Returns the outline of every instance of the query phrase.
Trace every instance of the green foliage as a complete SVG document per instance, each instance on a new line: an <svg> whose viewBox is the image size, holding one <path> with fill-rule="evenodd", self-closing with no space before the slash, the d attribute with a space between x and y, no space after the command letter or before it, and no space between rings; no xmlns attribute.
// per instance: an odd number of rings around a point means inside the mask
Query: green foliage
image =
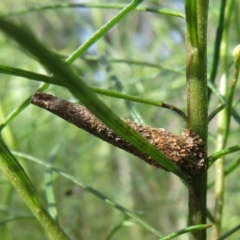
<svg viewBox="0 0 240 240"><path fill-rule="evenodd" d="M128 1L105 3L101 2L75 4L69 3L57 4L53 1L45 0L38 7L30 1L19 0L14 6L8 1L1 1L0 34L1 62L1 89L0 122L1 137L0 146L1 190L0 233L1 239L25 239L29 237L36 239L132 239L185 239L188 231L191 239L205 239L205 230L212 226L204 221L208 211L208 222L213 223L212 230L207 230L208 239L223 239L237 235L238 223L237 178L239 174L239 158L237 154L240 149L238 138L240 120L239 105L239 45L234 51L234 59L231 54L234 47L239 44L240 24L238 16L239 7L236 1L210 1L208 10L208 1L185 1L185 5L177 1ZM30 105L31 96L36 91L46 91L71 101L79 101L114 131L174 174L150 166L127 153L105 143L46 112ZM208 133L208 169L198 176L189 176L141 136L127 126L121 119L131 118L135 121L156 127L162 127L178 135L186 127L199 134L207 145ZM207 14L209 19L207 41L205 37ZM190 218L189 225L185 222L188 214ZM187 31L185 48L185 26ZM228 180L224 185L226 176Z"/></svg>

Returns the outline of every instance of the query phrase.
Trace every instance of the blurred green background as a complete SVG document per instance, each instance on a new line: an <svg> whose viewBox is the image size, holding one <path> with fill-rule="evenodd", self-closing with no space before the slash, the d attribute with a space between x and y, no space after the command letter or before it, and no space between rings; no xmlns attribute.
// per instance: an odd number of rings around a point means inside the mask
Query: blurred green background
<svg viewBox="0 0 240 240"><path fill-rule="evenodd" d="M117 149L41 109L30 105L4 129L3 136L11 149L25 153L51 163L80 180L88 184L137 214L151 224L165 235L182 228L186 227L187 215L187 191L179 179L172 174L154 168L124 151ZM185 24L183 19L154 13L133 11L85 53L83 57L74 62L73 69L90 85L128 93L137 96L166 102L174 105L186 111L185 61ZM76 8L55 9L26 13L8 18L24 25L33 31L43 43L64 58L69 55L120 10ZM124 220L124 215L89 193L62 177L54 175L54 188L60 224L72 239L106 239L114 227ZM130 107L122 100L101 96L102 100L116 113L122 118L142 122L147 125L164 128L177 134L181 134L184 124L181 118L171 111L142 104L132 103ZM1 74L0 91L1 104L0 109L0 118L1 122L28 97L34 93L40 84L26 79ZM0 63L39 73L46 73L42 66L7 37L0 33ZM238 169L227 178L223 226L223 232L240 222L239 198ZM7 223L7 229L0 225L0 234L3 230L7 239L44 239L45 234L37 221L32 217L16 219ZM32 216L1 173L0 173L1 187L0 220L13 216ZM44 180L46 169L38 164L19 159L26 170L43 202L46 206L46 184ZM157 239L154 235L145 230L129 218L111 239ZM63 1L42 0L40 4L35 0L16 1L0 0L1 16L33 7L58 4ZM209 20L208 53L209 70L211 70L216 29L219 13L219 1L214 0L210 2ZM229 39L229 57L234 46L238 44L240 33L239 5L237 3L232 15L231 33ZM146 5L172 9L184 13L184 1L150 1L145 1ZM47 92L74 102L73 96L63 87L51 86ZM210 122L209 154L214 153L215 149L216 121ZM239 144L239 127L234 120L230 137L229 146ZM213 190L209 190L208 205L211 211L214 204ZM217 100L214 95L211 100L209 113L218 106ZM214 179L214 170L209 170L209 182ZM229 61L229 75L232 76L232 60L230 56ZM226 158L229 163L238 156L233 154ZM146 65L134 64L127 61L141 61ZM82 1L66 1L65 3L82 3ZM177 239L187 239L186 235ZM105 3L99 0L93 3ZM237 86L236 96L240 92ZM148 67L147 63L156 64ZM130 1L121 1L122 4ZM218 75L221 76L221 68Z"/></svg>

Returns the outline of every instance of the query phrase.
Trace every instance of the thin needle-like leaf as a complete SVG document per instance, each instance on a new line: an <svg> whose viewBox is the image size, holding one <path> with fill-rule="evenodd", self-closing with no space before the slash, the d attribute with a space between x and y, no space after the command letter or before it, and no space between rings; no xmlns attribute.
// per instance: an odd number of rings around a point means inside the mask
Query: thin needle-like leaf
<svg viewBox="0 0 240 240"><path fill-rule="evenodd" d="M159 101L152 100L130 95L125 93L122 93L105 89L94 87L89 86L90 89L96 93L111 97L122 99L135 102L151 105L153 106L165 108L171 110L175 112L180 116L182 117L185 122L187 121L187 117L185 113L183 111L176 107L170 104ZM31 80L35 80L55 85L59 85L62 86L60 81L53 77L28 71L21 69L8 66L0 64L0 73L17 76L26 78ZM0 126L0 128L6 125L7 125L8 122L3 122L5 123ZM28 100L26 104L30 104Z"/></svg>
<svg viewBox="0 0 240 240"><path fill-rule="evenodd" d="M172 239L188 232L192 232L193 231L206 229L211 227L213 225L209 224L200 224L202 225L191 226L180 230L174 233L172 233L158 240L167 240Z"/></svg>
<svg viewBox="0 0 240 240"><path fill-rule="evenodd" d="M238 225L236 226L221 236L216 240L220 240L229 239L229 235L230 236L240 229L240 225Z"/></svg>
<svg viewBox="0 0 240 240"><path fill-rule="evenodd" d="M208 116L208 120L209 122L220 112L225 108L226 104L222 104L217 108Z"/></svg>
<svg viewBox="0 0 240 240"><path fill-rule="evenodd" d="M132 10L139 4L141 3L141 0L137 0L139 1L134 1L128 5L121 11L97 31L86 41L79 47L70 55L69 55L65 61L68 65L72 63L80 56L100 38L110 29L116 24L117 24L119 20ZM30 96L21 103L19 107L10 114L5 121L1 126L0 131L11 121L21 112L28 106L31 98L31 96ZM38 89L38 91L42 91L46 90L49 86L49 84L43 83Z"/></svg>
<svg viewBox="0 0 240 240"><path fill-rule="evenodd" d="M208 167L210 167L216 160L225 155L236 152L236 151L240 151L240 144L238 145L236 145L222 150L215 153L211 155L207 158L208 162Z"/></svg>
<svg viewBox="0 0 240 240"><path fill-rule="evenodd" d="M58 78L61 83L65 86L93 113L110 128L114 130L117 134L138 148L144 153L147 154L160 163L164 167L177 175L188 185L189 180L187 176L173 163L163 154L153 146L143 137L138 134L109 109L105 104L101 102L98 98L80 78L74 74L72 70L54 54L52 53L46 48L31 34L24 29L0 18L0 29L3 31L15 40L23 47L27 49L33 55L51 72ZM136 7L141 1L133 1L128 6L126 11L128 12Z"/></svg>
<svg viewBox="0 0 240 240"><path fill-rule="evenodd" d="M95 3L74 3L76 4L62 3L64 4L59 4L44 6L40 6L28 9L26 9L10 13L0 17L3 18L14 16L21 15L28 13L46 10L53 10L65 8L88 8L109 9L121 9L127 6L125 5L127 4L107 3L103 3L99 4ZM182 18L184 19L185 17L183 13L175 11L170 9L154 7L143 6L139 6L134 9L138 11L143 11L161 14Z"/></svg>
<svg viewBox="0 0 240 240"><path fill-rule="evenodd" d="M239 167L240 163L240 159L239 157L236 161L236 159L232 160L230 164L228 165L224 171L224 175L225 177L227 176L232 172ZM209 189L214 186L215 182L216 181L213 181L208 184L208 189Z"/></svg>
<svg viewBox="0 0 240 240"><path fill-rule="evenodd" d="M135 214L128 210L122 206L116 203L112 200L97 190L90 186L82 182L77 180L74 176L68 174L64 171L55 167L54 166L34 157L27 154L22 153L14 151L12 151L15 156L20 157L24 159L29 160L33 162L35 162L49 169L50 169L60 175L76 184L92 194L114 208L120 211L128 217L134 220L138 223L143 227L154 234L159 237L162 237L162 235L159 231L143 220L141 219Z"/></svg>
<svg viewBox="0 0 240 240"><path fill-rule="evenodd" d="M0 168L1 170L15 188L23 200L32 212L52 238L58 240L67 240L69 239L63 231L49 215L45 210L39 203L37 195L33 186L30 180L22 167L17 160L12 154L7 147L0 137Z"/></svg>

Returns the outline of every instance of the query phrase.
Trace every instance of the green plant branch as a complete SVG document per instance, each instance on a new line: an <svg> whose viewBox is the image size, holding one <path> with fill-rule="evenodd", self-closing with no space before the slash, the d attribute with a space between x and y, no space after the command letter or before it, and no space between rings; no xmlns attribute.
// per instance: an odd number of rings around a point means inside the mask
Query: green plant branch
<svg viewBox="0 0 240 240"><path fill-rule="evenodd" d="M212 93L213 92L214 92L221 104L226 104L226 99L219 91L215 85L215 84L209 81L208 82L208 86Z"/></svg>
<svg viewBox="0 0 240 240"><path fill-rule="evenodd" d="M226 104L221 104L221 105L211 112L211 113L208 117L208 122L209 122L220 112L226 107Z"/></svg>
<svg viewBox="0 0 240 240"><path fill-rule="evenodd" d="M232 81L230 89L228 96L226 108L227 120L227 137L228 135L230 124L231 114L233 107L233 99L237 83L239 77L240 65L240 44L234 48L232 55L233 53L234 63L234 72Z"/></svg>
<svg viewBox="0 0 240 240"><path fill-rule="evenodd" d="M215 224L215 221L214 217L208 208L207 209L207 217L210 222L214 224Z"/></svg>
<svg viewBox="0 0 240 240"><path fill-rule="evenodd" d="M16 216L10 217L0 221L1 228L3 225L3 224L17 220L23 220L30 219L34 218L33 215L18 215L20 216ZM2 234L1 237L3 237Z"/></svg>
<svg viewBox="0 0 240 240"><path fill-rule="evenodd" d="M203 140L205 144L207 153L208 118L208 102L207 93L208 89L207 84L207 38L208 0L186 0L185 5L187 30L186 37L186 46L187 56L186 65L187 87L187 91L188 125L189 129L199 135ZM189 225L206 224L206 205L207 183L207 169L200 174L193 177L191 187L189 190ZM206 230L198 230L190 233L190 240L206 240ZM206 154L204 158L206 164Z"/></svg>
<svg viewBox="0 0 240 240"><path fill-rule="evenodd" d="M18 162L17 160L11 153L1 138L0 139L0 169L8 179L13 186L26 204L45 229L48 232L52 239L57 240L65 240L69 239L62 230L56 223L49 215L40 204L37 196L33 186L27 175L24 170Z"/></svg>
<svg viewBox="0 0 240 240"><path fill-rule="evenodd" d="M54 185L53 187L54 181L53 173L50 168L45 171L44 177L45 185L45 193L48 206L48 211L51 217L57 222L58 222L58 213L57 204L54 192ZM56 145L51 151L49 156L47 160L49 164L53 164L55 159L55 157L59 150L60 145Z"/></svg>
<svg viewBox="0 0 240 240"><path fill-rule="evenodd" d="M234 119L238 124L239 126L240 124L240 116L236 111L234 108L232 108L232 112L231 113Z"/></svg>
<svg viewBox="0 0 240 240"><path fill-rule="evenodd" d="M125 218L112 229L105 239L108 240L112 239L112 238L120 229L124 227L124 224L128 221L129 217L126 216Z"/></svg>
<svg viewBox="0 0 240 240"><path fill-rule="evenodd" d="M227 176L236 169L237 169L237 168L240 164L240 158L236 159L238 160L232 160L230 165L229 163L229 166L226 167L228 168L225 168L224 173L225 178ZM215 182L216 181L213 181L208 184L208 189L212 188L214 186Z"/></svg>
<svg viewBox="0 0 240 240"><path fill-rule="evenodd" d="M30 105L31 100L31 96L30 96L24 100L18 107L9 114L5 120L5 121L0 124L0 132L17 116L26 108ZM47 83L43 83L37 90L37 91L42 92L46 90L50 85Z"/></svg>
<svg viewBox="0 0 240 240"><path fill-rule="evenodd" d="M189 40L191 44L192 48L197 48L198 46L198 32L196 27L197 25L197 14L197 1L187 0L185 0L185 10L187 26L187 32Z"/></svg>
<svg viewBox="0 0 240 240"><path fill-rule="evenodd" d="M227 100L226 97L223 96L212 82L208 81L208 86L210 90L211 88L211 91L215 93L217 97L220 101L221 105L215 110L218 111L219 107L220 109L222 105L226 105L227 104ZM240 125L240 117L238 113L236 111L235 106L236 108L235 103L232 107L231 111L230 113L237 123ZM215 112L214 114L215 109L209 116L208 118L210 122L213 116L214 117Z"/></svg>
<svg viewBox="0 0 240 240"><path fill-rule="evenodd" d="M177 70L173 66L172 68L166 67L164 67L158 64L149 62L141 61L132 60L124 59L118 59L107 57L106 56L106 60L112 63L121 63L129 65L135 65L147 67L159 69L165 71L167 71L178 74L185 75L185 74L183 71ZM84 59L86 61L94 62L98 63L100 61L101 57L88 55L85 55L81 58Z"/></svg>
<svg viewBox="0 0 240 240"><path fill-rule="evenodd" d="M154 234L159 237L162 237L162 235L159 231L149 224L143 220L141 219L135 214L128 210L122 206L116 203L112 200L97 190L86 184L82 182L77 180L74 176L68 174L64 171L55 167L54 166L34 157L27 154L22 153L14 151L11 152L16 156L39 164L53 171L58 174L74 183L103 201L107 204L119 211L121 212L128 217L136 221L141 226Z"/></svg>
<svg viewBox="0 0 240 240"><path fill-rule="evenodd" d="M220 9L220 13L217 30L216 33L214 48L213 60L212 65L211 72L209 80L213 85L216 77L219 60L220 48L221 43L222 39L223 32L224 30L225 12L226 0L222 0L221 3ZM208 98L209 100L212 92L211 88L208 92Z"/></svg>
<svg viewBox="0 0 240 240"><path fill-rule="evenodd" d="M188 227L177 231L178 232L172 233L158 240L168 240L179 236L186 233L196 231L203 230L211 227L213 225L209 224L200 224L202 225L197 225Z"/></svg>
<svg viewBox="0 0 240 240"><path fill-rule="evenodd" d="M230 125L231 119L231 114L233 106L233 99L236 87L237 82L239 77L240 63L240 45L239 45L235 47L233 51L234 63L234 72L232 81L230 89L228 94L226 106L226 114L225 112L226 117L226 121L225 126L226 130L223 143L223 147L225 147L227 142L227 137L228 139ZM225 84L227 85L227 83ZM227 90L227 86L226 87Z"/></svg>
<svg viewBox="0 0 240 240"><path fill-rule="evenodd" d="M91 89L96 93L116 98L123 99L135 102L142 103L154 106L168 109L173 111L176 113L186 122L187 118L186 114L180 109L170 104L158 101L147 99L135 96L117 92L108 90L109 89L103 89L94 87L90 87L90 89Z"/></svg>
<svg viewBox="0 0 240 240"><path fill-rule="evenodd" d="M116 88L119 93L125 94L125 92L124 87L119 79L114 72L112 67L110 63L105 57L106 56L102 56L100 60L100 63L104 66L107 73L107 79L114 83L115 88ZM124 100L126 107L130 113L131 116L134 121L141 124L145 124L145 123L138 111L132 103L131 101Z"/></svg>
<svg viewBox="0 0 240 240"><path fill-rule="evenodd" d="M218 123L217 146L217 151L224 149L226 147L229 134L230 125L231 121L232 103L238 77L239 72L240 52L240 45L235 48L233 52L234 62L234 74L232 82L230 89L229 90L228 84L229 80L228 75L228 50L227 46L228 38L229 33L228 28L226 28L223 35L224 36L223 40L221 47L221 51L223 58L223 67L222 65L223 72L220 83L220 90L223 97L227 97L227 102L226 107L218 116ZM222 219L223 218L222 214L224 202L224 190L225 176L224 172L225 164L225 155L216 161L215 165L216 171L215 169L216 174L215 179L215 205L214 214L216 223L212 233L213 238L217 239L221 235L221 231ZM231 1L229 1L227 5L231 5ZM228 20L230 17L230 13L228 13Z"/></svg>
<svg viewBox="0 0 240 240"><path fill-rule="evenodd" d="M230 236L240 229L240 225L238 225L236 226L221 236L216 240L220 240L229 239L228 237Z"/></svg>
<svg viewBox="0 0 240 240"><path fill-rule="evenodd" d="M101 102L98 98L81 79L76 76L69 67L65 64L54 54L49 52L40 42L35 39L35 37L24 29L2 19L0 19L0 27L5 33L9 35L23 47L29 51L51 72L61 81L64 86L68 88L73 95L77 98L93 113L110 128L114 130L119 135L139 149L144 153L148 155L154 159L167 169L177 175L188 185L189 179L182 171L163 154L153 146L143 137L138 134L109 109L104 103L98 104ZM139 1L133 1L127 9L129 11L135 7L141 2Z"/></svg>
<svg viewBox="0 0 240 240"><path fill-rule="evenodd" d="M64 3L62 4L58 4L46 6L41 6L28 9L21 10L19 11L13 12L0 16L0 18L4 18L21 15L28 13L46 10L53 10L65 8L88 8L109 9L121 9L127 6L125 5L127 4L119 4L113 3L115 4L107 3L100 3L102 4L94 3L84 3L74 4ZM135 10L139 11L143 11L166 15L171 16L182 18L185 18L184 14L170 9L154 7L140 6L135 8Z"/></svg>
<svg viewBox="0 0 240 240"><path fill-rule="evenodd" d="M223 217L222 213L224 202L224 193L225 179L224 170L225 160L225 156L221 156L223 157L219 158L215 165L215 185L214 187L215 203L213 215L215 221L214 226L212 230L212 239L216 239L220 236L222 219ZM222 71L221 72L221 76L219 86L219 92L224 99L228 98L227 97L228 87L228 47L227 37L228 39L228 28L223 30L223 38L220 46L221 48L221 59L223 59L221 66ZM217 121L217 134L216 147L216 151L219 151L225 148L228 135L228 127L229 119L227 115L227 106L225 109L218 114ZM228 104L226 99L226 106ZM222 100L220 100L221 105Z"/></svg>
<svg viewBox="0 0 240 240"><path fill-rule="evenodd" d="M87 49L99 40L102 36L106 34L106 32L114 26L125 16L130 12L136 8L143 0L132 0L130 4L126 5L122 10L109 21L105 24L98 30L86 41L74 52L70 55L66 61L69 63L71 63L84 53L85 53Z"/></svg>
<svg viewBox="0 0 240 240"><path fill-rule="evenodd" d="M206 106L207 100L207 77L206 48L206 39L207 19L207 15L208 1L204 0L201 5L200 2L198 8L203 10L197 12L198 18L203 18L198 20L198 25L193 27L192 25L191 28L196 28L199 32L198 48L192 46L187 35L187 64L187 83L188 105L188 122L189 128L200 136L205 142L207 138L207 133L208 119L207 115L208 107ZM195 10L192 14L196 14ZM191 25L193 23L186 23ZM201 9L205 7L207 9ZM199 1L195 0L194 1Z"/></svg>
<svg viewBox="0 0 240 240"><path fill-rule="evenodd" d="M227 167L224 172L225 176L227 176L232 172L237 169L237 168L240 164L240 158L236 159L238 160L233 160L232 163L230 163Z"/></svg>
<svg viewBox="0 0 240 240"><path fill-rule="evenodd" d="M69 55L65 61L68 65L72 63L79 57L100 38L112 27L122 18L129 12L135 8L141 1L142 0L136 0L134 1L133 1L128 5L121 11L112 19L102 27L91 37L70 55ZM19 107L10 114L0 128L0 131L11 121L28 106L31 98L31 96L30 96L22 102ZM44 84L40 86L37 90L38 91L42 91L46 90L49 86L49 84L44 83Z"/></svg>
<svg viewBox="0 0 240 240"><path fill-rule="evenodd" d="M170 104L158 101L143 98L114 91L113 91L106 89L98 88L89 86L90 89L96 93L110 97L112 97L130 101L141 103L149 105L168 109L173 111L179 115L184 121L185 122L187 121L187 117L185 113L180 109ZM22 77L32 80L35 80L43 82L50 84L63 86L59 80L53 77L28 71L21 69L7 66L0 64L0 73ZM0 125L0 130L5 126L12 120L10 115L5 121L5 122ZM30 99L26 99L28 100L24 102L23 107L25 107L29 105ZM17 111L12 113L16 114L18 113Z"/></svg>
<svg viewBox="0 0 240 240"><path fill-rule="evenodd" d="M231 147L224 149L215 153L211 155L207 158L208 162L208 167L211 167L212 165L215 161L223 156L227 155L228 154L234 153L235 152L240 151L240 143L239 145L235 145Z"/></svg>

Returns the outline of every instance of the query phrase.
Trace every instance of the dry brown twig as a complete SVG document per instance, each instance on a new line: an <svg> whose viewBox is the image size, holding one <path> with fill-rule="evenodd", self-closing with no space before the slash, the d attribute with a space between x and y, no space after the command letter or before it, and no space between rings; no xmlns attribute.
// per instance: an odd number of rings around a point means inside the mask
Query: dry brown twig
<svg viewBox="0 0 240 240"><path fill-rule="evenodd" d="M189 175L194 175L200 173L206 166L204 159L205 151L204 144L201 138L187 129L183 130L182 134L178 136L162 128L155 128L138 124L129 120L125 120L126 123L149 141L153 145L167 156L172 161L176 164L185 172ZM44 93L36 92L32 98L31 103L47 110L62 118L80 128L107 142L128 152L138 157L153 166L165 169L159 163L120 137L116 134L97 118L87 109L83 106L75 103L72 103L54 96Z"/></svg>

